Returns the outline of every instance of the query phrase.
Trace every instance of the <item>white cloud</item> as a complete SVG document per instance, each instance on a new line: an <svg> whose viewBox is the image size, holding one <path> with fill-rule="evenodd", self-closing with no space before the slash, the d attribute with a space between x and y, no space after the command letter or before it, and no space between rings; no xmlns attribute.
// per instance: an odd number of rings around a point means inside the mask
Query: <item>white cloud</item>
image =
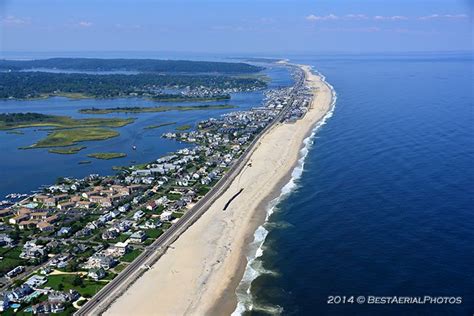
<svg viewBox="0 0 474 316"><path fill-rule="evenodd" d="M8 26L23 25L31 23L29 18L22 18L9 15L11 16L7 16L1 19L1 24Z"/></svg>
<svg viewBox="0 0 474 316"><path fill-rule="evenodd" d="M373 27L365 27L345 28L340 28L342 27L334 28L328 28L324 27L319 29L320 31L333 32L338 32L357 33L373 33L382 31L382 29L381 28L372 26Z"/></svg>
<svg viewBox="0 0 474 316"><path fill-rule="evenodd" d="M77 24L79 27L83 27L85 28L90 27L94 24L92 22L86 21L81 21Z"/></svg>
<svg viewBox="0 0 474 316"><path fill-rule="evenodd" d="M324 16L317 16L313 14L311 14L306 17L306 20L313 22L318 21L338 20L339 18L339 17L333 14L331 14Z"/></svg>
<svg viewBox="0 0 474 316"><path fill-rule="evenodd" d="M392 16L382 16L376 15L378 16L374 16L375 21L376 20L389 21L395 21L406 20L409 18L405 16L396 15Z"/></svg>
<svg viewBox="0 0 474 316"><path fill-rule="evenodd" d="M366 15L362 14L348 14L344 16L344 18L349 19L364 20L369 18Z"/></svg>
<svg viewBox="0 0 474 316"><path fill-rule="evenodd" d="M324 15L317 15L311 14L305 17L306 20L312 22L328 21L341 20L345 21L352 20L366 20L371 19L377 21L393 21L418 20L434 20L432 19L456 20L469 19L468 15L464 14L433 14L425 16L413 17L406 16L402 15L386 15L388 16L378 15L370 17L364 14L353 14L340 15L340 16L334 14Z"/></svg>
<svg viewBox="0 0 474 316"><path fill-rule="evenodd" d="M465 14L433 14L426 16L422 16L417 19L421 20L425 20L442 19L466 19L469 17Z"/></svg>
<svg viewBox="0 0 474 316"><path fill-rule="evenodd" d="M313 14L306 16L306 20L313 22L319 21L342 20L366 20L370 18L367 15L363 14L347 14L343 16L339 16L332 14L322 16L318 16ZM377 15L379 16L374 16L373 19L378 20L397 21L402 20L406 20L409 18L405 16L396 15L392 16L383 16Z"/></svg>

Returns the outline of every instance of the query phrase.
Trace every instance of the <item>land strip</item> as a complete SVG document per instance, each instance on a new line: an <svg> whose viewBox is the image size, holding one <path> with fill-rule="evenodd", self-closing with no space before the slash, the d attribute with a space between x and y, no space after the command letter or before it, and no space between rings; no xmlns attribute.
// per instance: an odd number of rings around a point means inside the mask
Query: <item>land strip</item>
<svg viewBox="0 0 474 316"><path fill-rule="evenodd" d="M92 108L78 110L81 114L99 114L122 113L142 113L157 112L180 111L208 110L229 109L236 108L232 105L223 104L225 105L203 105L181 106L170 106L148 107L126 107L104 108Z"/></svg>
<svg viewBox="0 0 474 316"><path fill-rule="evenodd" d="M218 182L214 188L153 244L115 279L80 310L77 315L99 314L129 287L126 295L120 297L106 313L113 315L134 313L171 315L190 314L202 315L213 309L212 302L216 302L226 292L231 280L238 280L237 272L241 269L240 263L245 256L244 250L249 236L253 234L256 222L253 218L260 202L268 196L287 174L297 159L303 138L308 134L314 125L329 110L331 95L329 88L318 78L312 76L306 67L305 72L314 92L318 89L324 90L303 119L294 123L280 123L283 117L288 114L285 108L263 131L251 144L223 178ZM232 203L226 212L221 211L225 204L242 186L246 188L237 199L239 203ZM273 154L284 143L282 155L285 160L281 161ZM134 281L145 272L147 276ZM176 240L174 247L167 249ZM219 276L210 275L217 271ZM184 289L181 284L189 284ZM247 166L250 160L253 167ZM147 267L153 268L146 272ZM213 286L207 286L212 281Z"/></svg>

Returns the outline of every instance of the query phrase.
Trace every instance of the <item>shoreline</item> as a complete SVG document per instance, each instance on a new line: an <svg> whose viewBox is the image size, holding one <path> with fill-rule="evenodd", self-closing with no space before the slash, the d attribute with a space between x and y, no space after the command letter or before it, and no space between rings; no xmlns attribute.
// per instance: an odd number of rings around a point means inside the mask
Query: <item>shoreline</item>
<svg viewBox="0 0 474 316"><path fill-rule="evenodd" d="M104 314L117 315L125 315L130 313L168 315L201 315L229 315L234 311L237 305L236 289L241 281L247 266L247 256L256 231L268 219L268 205L282 194L281 189L291 182L293 172L300 162L302 149L307 145L305 140L313 134L318 125L333 108L333 91L321 75L312 73L309 66L301 66L306 74L306 79L313 87L313 91L318 91L312 102L311 108L304 118L294 123L278 124L262 135L261 140L251 156L253 166L244 168L225 193L217 199L205 214L174 242L173 246L141 277L120 297L109 308ZM222 211L222 206L240 187L246 188L227 211ZM274 157L275 150L281 151L281 157ZM281 146L286 141L288 146ZM182 284L187 284L183 289Z"/></svg>
<svg viewBox="0 0 474 316"><path fill-rule="evenodd" d="M227 297L223 296L214 306L212 315L232 314L232 316L240 315L248 309L241 310L240 308L245 308L244 302L239 301L238 296L239 287L243 286L245 274L249 268L257 274L248 282L248 286L245 291L253 307L253 301L252 294L248 292L252 282L263 273L254 269L251 265L253 262L263 255L263 251L262 247L269 232L264 226L266 224L280 202L287 198L298 186L295 182L300 178L304 170L305 160L313 144L317 132L326 122L332 116L337 98L334 88L330 84L326 82L324 76L316 71L314 75L320 78L324 84L328 86L331 92L331 99L330 106L325 115L315 122L313 128L309 130L304 138L299 151L299 158L294 163L292 167L281 181L275 185L272 193L264 200L262 200L260 207L266 210L265 214L256 213L254 217L260 217L260 225L256 226L254 235L250 236L246 246L241 251L245 254L249 254L252 244L256 242L256 234L258 229L261 228L265 231L265 235L259 243L251 262L247 259L245 263L242 263L237 274L240 276L240 281L230 286L231 293L226 293L232 296ZM232 300L232 310L228 307L231 303ZM311 74L313 71L312 67L309 67Z"/></svg>

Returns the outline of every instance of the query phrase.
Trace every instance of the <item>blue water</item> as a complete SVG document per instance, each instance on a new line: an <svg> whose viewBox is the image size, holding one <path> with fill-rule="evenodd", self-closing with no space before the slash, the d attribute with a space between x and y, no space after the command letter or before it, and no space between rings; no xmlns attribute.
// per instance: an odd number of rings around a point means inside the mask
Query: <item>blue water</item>
<svg viewBox="0 0 474 316"><path fill-rule="evenodd" d="M252 283L254 310L250 315L262 315L278 310L285 315L472 315L474 309L474 170L473 61L467 55L427 56L400 55L387 58L380 56L332 56L297 58L292 60L310 64L323 73L336 90L338 97L333 117L319 130L305 162L304 170L296 190L280 204L265 226L269 233L263 247L263 255L253 263L263 274ZM457 305L410 305L326 304L330 295L349 296L462 296L464 303Z"/></svg>
<svg viewBox="0 0 474 316"><path fill-rule="evenodd" d="M78 143L88 147L75 155L64 155L49 153L48 148L23 150L19 149L33 144L47 135L47 129L31 128L22 129L23 135L10 134L5 131L0 131L0 196L0 200L9 193L28 193L42 186L54 183L57 178L66 176L81 178L92 173L103 175L114 174L112 167L150 162L168 153L191 145L173 140L160 138L162 134L170 131L174 131L177 126L188 124L194 126L199 121L224 114L231 111L243 110L262 105L263 91L234 93L228 101L203 102L198 104L231 104L237 108L219 110L175 111L152 113L113 113L105 115L88 115L78 113L80 109L93 107L98 108L135 106L145 107L162 106L196 105L196 102L157 102L136 98L114 99L87 99L75 100L59 97L45 99L25 101L13 100L0 100L0 113L27 112L69 116L76 118L103 117L136 118L134 123L116 130L121 134L117 137L101 141L91 141ZM272 79L267 88L273 88L291 84L292 80L288 71L281 67L271 67L263 72ZM123 152L127 154L125 158L109 160L97 160L86 156L95 152ZM153 129L145 129L145 127L168 122L176 122L176 124ZM91 161L90 165L78 163L85 160ZM136 150L131 149L136 145Z"/></svg>

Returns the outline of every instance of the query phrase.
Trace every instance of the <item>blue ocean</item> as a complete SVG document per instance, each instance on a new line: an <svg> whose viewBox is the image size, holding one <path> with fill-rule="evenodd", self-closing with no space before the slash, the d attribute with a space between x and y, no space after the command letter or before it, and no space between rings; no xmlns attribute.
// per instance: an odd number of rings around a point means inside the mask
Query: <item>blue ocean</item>
<svg viewBox="0 0 474 316"><path fill-rule="evenodd" d="M256 252L241 284L239 298L248 315L472 315L474 308L474 162L473 65L472 55L461 53L432 54L293 56L292 61L309 64L324 75L338 95L333 114L307 142L307 153L293 174L294 185L289 193L284 191L266 224L257 231L256 237L264 231L265 241ZM456 303L380 303L369 303L369 297L426 297L456 297Z"/></svg>

